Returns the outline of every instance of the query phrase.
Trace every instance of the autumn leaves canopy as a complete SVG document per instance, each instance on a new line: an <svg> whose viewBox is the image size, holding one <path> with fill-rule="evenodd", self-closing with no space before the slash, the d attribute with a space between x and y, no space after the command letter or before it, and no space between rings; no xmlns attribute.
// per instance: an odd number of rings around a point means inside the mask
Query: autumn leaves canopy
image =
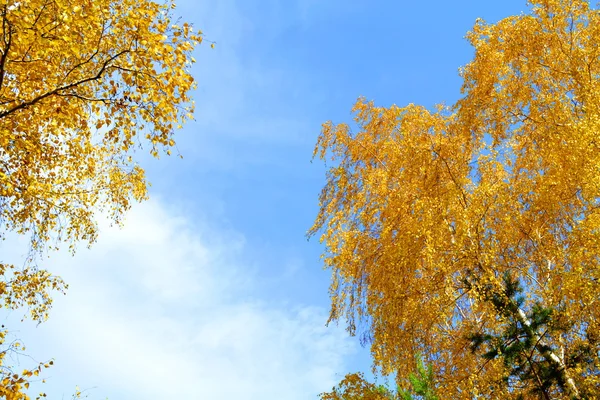
<svg viewBox="0 0 600 400"><path fill-rule="evenodd" d="M431 111L417 105L378 107L362 98L356 103L354 131L349 124L324 124L315 154L334 161L320 198L322 207L310 234L321 232L326 247L325 264L333 271L331 320L346 319L349 331L371 345L375 366L385 374L397 373L398 383L407 390L405 378L413 372L415 356L421 354L434 373L435 385L427 388L444 394L443 398L599 398L600 303L600 12L584 0L531 0L532 13L507 18L493 25L479 20L467 37L475 49L474 60L462 69L463 96L455 105ZM140 147L157 156L174 148L173 131L193 115L191 53L203 37L188 24L173 21L170 5L147 0L6 0L0 7L0 219L3 231L30 235L33 256L50 244L93 242L98 234L93 213L102 208L117 222L133 201L147 196L144 173L131 156ZM28 306L35 321L45 320L51 300L48 290L65 288L61 280L31 265L23 269L0 263L0 302L6 308ZM24 400L28 379L44 366L21 372L5 366L6 345L0 355L0 397ZM350 374L341 384L355 396L394 396L390 392L364 382L360 374Z"/></svg>
<svg viewBox="0 0 600 400"><path fill-rule="evenodd" d="M0 218L2 233L10 231L30 236L32 256L50 245L66 242L72 246L79 241L91 243L96 239L97 229L94 214L98 209L105 210L117 223L132 201L146 198L146 183L143 171L130 156L138 146L157 156L163 151L169 153L175 145L172 134L179 125L192 117L193 107L189 92L196 86L189 70L193 60L190 53L203 38L190 24L173 22L171 2L162 3L146 0L6 0L0 7ZM10 308L28 305L35 320L45 320L51 299L48 290L64 288L64 284L48 272L29 265L24 270L0 264L2 306ZM21 391L30 371L21 375L2 365L0 394L8 399L27 398ZM6 352L0 353L0 363Z"/></svg>
<svg viewBox="0 0 600 400"><path fill-rule="evenodd" d="M475 49L474 60L461 70L463 97L451 107L440 107L435 113L417 105L378 107L362 98L354 105L355 125L325 123L314 154L333 162L320 198L321 208L311 234L319 233L326 246L325 265L332 270L331 320L346 319L350 333L359 333L370 344L375 365L385 374L397 373L399 384L413 370L415 354L420 353L433 365L442 398L537 398L600 397L598 323L600 316L600 24L600 12L584 0L534 0L531 13L506 18L493 25L479 20L467 37ZM515 373L502 354L486 358L481 355L492 348L490 343L472 352L474 335L501 339L514 330L506 341L531 342L530 353L522 355L523 368L530 368L530 378ZM551 311L551 320L532 331L525 328L534 321L535 306ZM510 298L506 282L520 285L522 299ZM556 373L548 388L542 380L545 367ZM592 358L578 357L584 349Z"/></svg>
<svg viewBox="0 0 600 400"><path fill-rule="evenodd" d="M189 94L195 83L188 71L193 59L189 53L202 38L186 23L176 26L170 18L168 6L149 1L130 0L116 1L107 0L95 1L28 0L7 2L2 7L0 78L0 179L2 214L6 229L32 232L34 249L47 242L51 231L57 231L59 239L94 241L95 232L91 211L96 205L105 204L116 219L128 206L130 197L140 199L147 195L143 171L133 163L129 153L137 145L145 146L154 154L174 146L172 134L175 127L190 117L193 110Z"/></svg>

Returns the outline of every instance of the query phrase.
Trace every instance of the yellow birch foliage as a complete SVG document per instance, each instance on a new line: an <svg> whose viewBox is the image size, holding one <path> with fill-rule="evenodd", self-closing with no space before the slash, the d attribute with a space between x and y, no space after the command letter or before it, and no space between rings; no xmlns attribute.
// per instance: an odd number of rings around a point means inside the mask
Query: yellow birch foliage
<svg viewBox="0 0 600 400"><path fill-rule="evenodd" d="M131 198L141 200L147 195L143 171L129 156L134 147L146 141L153 155L174 146L172 131L192 115L193 107L188 94L195 84L188 70L192 62L191 51L202 38L186 22L180 26L171 21L170 6L147 0L27 0L6 2L1 6L0 55L0 187L1 215L5 229L32 235L32 246L36 249L48 242L53 231L62 240L92 242L97 234L92 215L97 206L105 206L116 219L128 208Z"/></svg>
<svg viewBox="0 0 600 400"><path fill-rule="evenodd" d="M354 105L356 133L346 124L325 123L314 154L332 162L320 200L320 212L309 234L321 231L326 248L324 263L332 272L330 320L347 319L349 333L361 332L370 344L375 367L385 374L398 372L398 377L408 377L415 354L421 353L434 368L442 397L455 399L490 398L509 399L531 395L516 386L506 386L507 367L499 360L488 361L469 351L468 333L480 331L500 332L505 322L476 288L464 283L475 277L481 285L499 286L501 278L507 272L523 281L526 291L525 309L537 301L556 310L555 318L569 330L543 338L558 352L563 365L580 345L590 346L593 354L599 354L600 288L600 53L600 12L584 0L531 0L532 13L506 18L493 25L479 19L467 38L475 49L474 60L461 70L463 97L452 107L430 111L417 105L380 107L361 99ZM591 368L571 362L564 373L573 379L578 394L600 399L599 360ZM570 393L556 392L554 398L567 398Z"/></svg>
<svg viewBox="0 0 600 400"><path fill-rule="evenodd" d="M337 386L333 388L331 392L326 393L322 393L319 397L320 400L389 400L391 396L387 394L374 384L366 381L361 373L353 373L345 376L345 377Z"/></svg>
<svg viewBox="0 0 600 400"><path fill-rule="evenodd" d="M97 233L95 212L104 211L117 223L132 201L146 199L147 187L143 169L131 157L136 148L144 148L157 158L162 151L169 154L174 146L173 132L192 116L194 107L189 94L196 86L189 70L193 62L192 51L202 40L202 34L187 23L173 20L174 3L148 0L3 0L0 5L0 225L0 239L9 231L29 236L32 257L51 245L68 243L72 251L77 242L94 243ZM28 264L22 270L0 261L0 307L11 308L28 307L34 320L44 321L51 302L50 289L63 290L66 286L59 278ZM4 363L6 352L0 352L0 395L12 399L28 398L21 392L27 374L14 374Z"/></svg>

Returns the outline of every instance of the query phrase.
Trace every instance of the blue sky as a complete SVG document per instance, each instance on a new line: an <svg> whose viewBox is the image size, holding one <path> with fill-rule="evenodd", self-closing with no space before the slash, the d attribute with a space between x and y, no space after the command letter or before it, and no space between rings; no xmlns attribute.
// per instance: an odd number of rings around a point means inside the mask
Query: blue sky
<svg viewBox="0 0 600 400"><path fill-rule="evenodd" d="M196 120L177 133L177 143L183 158L167 157L157 161L139 154L152 185L150 202L134 206L122 230L103 225L99 242L89 251L82 246L74 257L59 252L41 263L70 283L68 295L57 299L49 321L37 327L27 322L16 326L34 360L55 359L56 366L46 373L48 398L69 398L75 385L89 389L90 399L309 399L330 388L347 372L370 370L369 350L360 348L355 338L348 338L342 327L327 327L329 271L323 271L318 256L323 250L316 237L309 242L304 237L317 212L317 196L325 181L323 164L309 161L321 124L326 121L345 122L351 119L350 108L361 94L381 105L416 103L430 107L439 102L453 103L459 96L458 68L469 61L473 51L463 38L478 16L490 22L527 10L524 0L399 2L395 1L239 0L199 1L179 0L176 12L205 32L206 39L218 43L213 51L206 45L199 48L194 73L198 81ZM23 240L12 238L4 246L5 261L18 261L25 251ZM16 312L5 318L15 326L23 313ZM30 360L22 358L23 368Z"/></svg>

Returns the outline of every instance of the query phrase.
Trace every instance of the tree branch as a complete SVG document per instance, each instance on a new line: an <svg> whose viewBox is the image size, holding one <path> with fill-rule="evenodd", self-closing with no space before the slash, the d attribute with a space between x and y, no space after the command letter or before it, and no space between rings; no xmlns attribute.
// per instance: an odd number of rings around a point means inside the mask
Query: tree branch
<svg viewBox="0 0 600 400"><path fill-rule="evenodd" d="M0 118L3 118L10 114L22 109L29 107L48 97L58 94L61 92L78 86L91 81L97 80L102 77L111 62L124 54L128 53L131 50L127 49L120 52L107 59L102 66L96 75L91 77L85 78L75 82L56 88L37 97L33 99L22 103L6 111L0 113Z"/></svg>
<svg viewBox="0 0 600 400"><path fill-rule="evenodd" d="M3 40L5 47L1 50L2 52L0 59L0 90L2 89L5 72L5 66L9 51L11 46L12 40L12 28L6 16L7 11L4 5L3 16L2 14L3 19L2 23L3 35ZM8 28L8 40L6 39L7 33Z"/></svg>

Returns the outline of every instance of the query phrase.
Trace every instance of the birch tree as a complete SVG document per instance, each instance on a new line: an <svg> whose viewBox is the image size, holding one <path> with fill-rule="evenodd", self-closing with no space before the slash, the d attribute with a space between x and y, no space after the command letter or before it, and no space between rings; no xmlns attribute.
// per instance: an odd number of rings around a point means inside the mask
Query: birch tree
<svg viewBox="0 0 600 400"><path fill-rule="evenodd" d="M34 320L40 322L47 318L53 290L63 291L67 285L50 272L37 267L33 261L38 254L48 248L65 244L73 250L78 242L92 244L97 238L96 212L103 211L117 224L133 202L147 198L147 184L143 169L135 160L134 151L142 149L157 157L163 153L169 154L175 146L173 132L192 117L194 108L190 95L196 84L190 72L193 50L202 40L202 34L189 24L174 19L172 1L161 3L150 0L3 0L0 4L0 224L0 240L8 231L24 235L30 240L31 257L22 269L0 261L0 307L11 309L26 306ZM8 366L6 355L12 350L22 350L20 345L5 343L7 332L3 325L0 331L0 396L9 399L26 399L29 379L51 364L44 363L30 370L20 371Z"/></svg>
<svg viewBox="0 0 600 400"><path fill-rule="evenodd" d="M600 40L600 11L585 0L530 0L530 13L508 17L493 25L479 19L467 37L474 48L474 59L462 69L462 97L454 105L429 110L417 105L379 107L361 97L354 107L354 129L348 124L324 123L314 155L331 162L320 198L320 210L309 236L319 233L325 246L324 263L332 271L330 321L346 320L349 333L360 335L370 346L375 368L385 375L397 372L399 377L410 376L414 355L420 352L433 367L437 388L444 398L600 398L599 350L600 292ZM555 374L549 385L541 385L535 374L543 367ZM519 342L523 344L510 361L499 351ZM530 374L514 373L518 366Z"/></svg>

